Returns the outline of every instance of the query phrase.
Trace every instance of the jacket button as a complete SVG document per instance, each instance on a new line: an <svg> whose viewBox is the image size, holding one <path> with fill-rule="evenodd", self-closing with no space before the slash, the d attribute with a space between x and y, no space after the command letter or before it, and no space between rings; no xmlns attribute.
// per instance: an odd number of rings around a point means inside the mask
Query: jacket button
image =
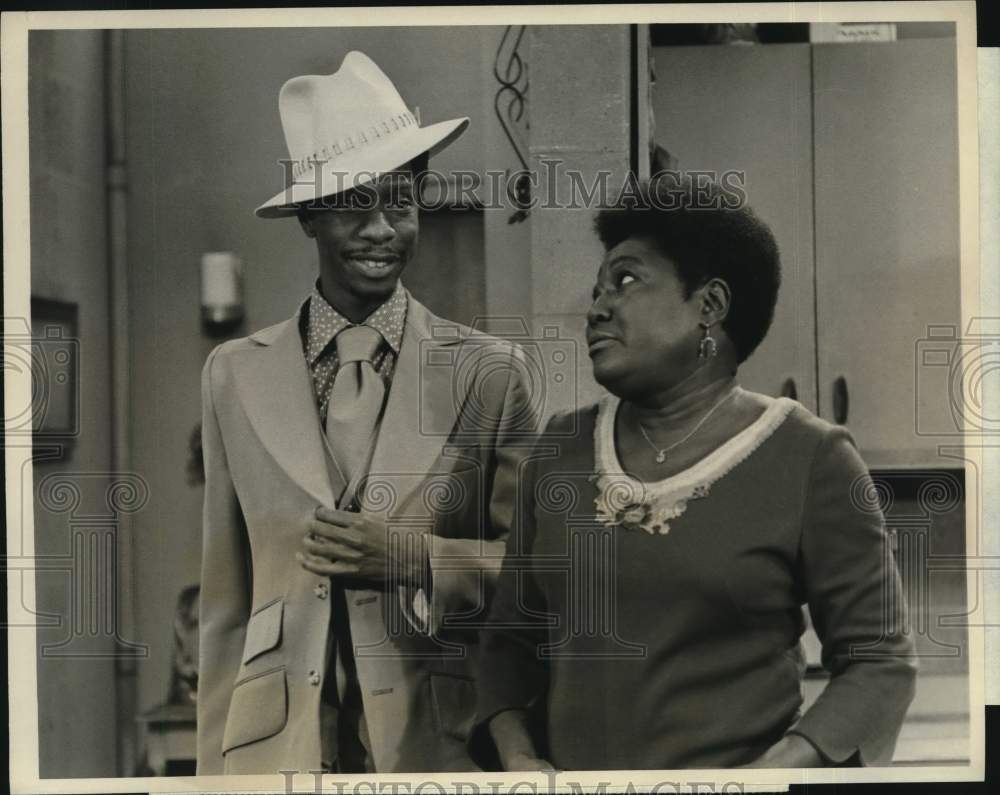
<svg viewBox="0 0 1000 795"><path fill-rule="evenodd" d="M308 680L310 685L317 686L320 684L321 678L319 674L316 670L310 670L308 674Z"/></svg>
<svg viewBox="0 0 1000 795"><path fill-rule="evenodd" d="M315 596L322 600L327 598L329 590L327 583L320 583L315 586L314 591Z"/></svg>

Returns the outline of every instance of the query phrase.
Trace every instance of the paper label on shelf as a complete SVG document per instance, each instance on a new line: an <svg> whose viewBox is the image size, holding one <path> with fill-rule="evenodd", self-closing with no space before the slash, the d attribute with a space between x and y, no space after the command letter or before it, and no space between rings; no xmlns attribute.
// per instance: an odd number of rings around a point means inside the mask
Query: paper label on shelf
<svg viewBox="0 0 1000 795"><path fill-rule="evenodd" d="M896 41L896 25L892 23L811 23L810 28L810 41L814 43L884 42Z"/></svg>

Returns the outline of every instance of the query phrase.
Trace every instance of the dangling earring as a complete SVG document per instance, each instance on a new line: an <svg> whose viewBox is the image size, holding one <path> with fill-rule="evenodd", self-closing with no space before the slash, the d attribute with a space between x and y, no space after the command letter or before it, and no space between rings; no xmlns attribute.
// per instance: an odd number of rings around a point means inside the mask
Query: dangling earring
<svg viewBox="0 0 1000 795"><path fill-rule="evenodd" d="M716 357L717 353L717 345L716 340L712 337L710 331L712 325L703 321L698 324L703 328L703 336L699 343L698 352L698 358L703 359Z"/></svg>

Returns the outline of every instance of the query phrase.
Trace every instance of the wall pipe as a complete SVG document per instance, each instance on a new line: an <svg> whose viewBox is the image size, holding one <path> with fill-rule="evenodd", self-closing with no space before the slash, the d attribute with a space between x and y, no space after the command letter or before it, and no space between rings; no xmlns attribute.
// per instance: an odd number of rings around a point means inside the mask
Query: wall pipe
<svg viewBox="0 0 1000 795"><path fill-rule="evenodd" d="M105 34L106 109L107 151L106 155L107 227L108 239L111 370L110 408L111 412L111 457L113 472L123 474L132 472L131 439L131 410L129 377L131 353L130 344L127 235L127 175L125 129L125 31L108 29ZM117 766L119 776L134 776L137 771L137 667L134 654L121 647L115 658L115 689L117 720ZM136 637L136 615L134 599L134 561L131 513L121 512L118 518L117 548L118 552L117 592L119 637L130 640Z"/></svg>

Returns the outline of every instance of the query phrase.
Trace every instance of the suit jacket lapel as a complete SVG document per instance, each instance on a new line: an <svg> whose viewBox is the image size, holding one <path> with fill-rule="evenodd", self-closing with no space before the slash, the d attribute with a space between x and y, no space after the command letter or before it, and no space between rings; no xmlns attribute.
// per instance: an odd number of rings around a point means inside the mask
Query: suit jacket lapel
<svg viewBox="0 0 1000 795"><path fill-rule="evenodd" d="M233 368L238 394L253 428L269 452L291 479L321 504L333 506L344 485L328 465L312 382L303 353L297 316L250 336L256 346L235 355Z"/></svg>
<svg viewBox="0 0 1000 795"><path fill-rule="evenodd" d="M395 510L402 508L433 466L455 425L472 379L455 379L455 372L463 336L458 326L435 316L425 307L411 297L399 356L388 397L369 471L372 483L384 481L391 483L395 496Z"/></svg>

